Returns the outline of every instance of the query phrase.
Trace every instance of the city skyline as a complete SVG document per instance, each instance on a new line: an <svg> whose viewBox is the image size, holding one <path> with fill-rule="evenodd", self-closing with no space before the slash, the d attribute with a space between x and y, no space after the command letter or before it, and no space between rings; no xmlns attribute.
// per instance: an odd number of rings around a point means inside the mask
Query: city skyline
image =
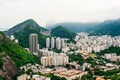
<svg viewBox="0 0 120 80"><path fill-rule="evenodd" d="M34 19L39 24L44 27L46 24L50 23L50 24L62 22L93 22L102 21L110 19L116 19L120 17L119 15L120 13L120 4L119 6L120 1L118 0L83 0L63 0L65 1L59 0L49 0L51 1L45 0L35 0L37 1L29 0L22 0L18 1L14 0L2 0L0 2L0 6L1 14L0 16L2 20L0 22L0 29L7 29L12 27L18 23L19 23L27 19Z"/></svg>

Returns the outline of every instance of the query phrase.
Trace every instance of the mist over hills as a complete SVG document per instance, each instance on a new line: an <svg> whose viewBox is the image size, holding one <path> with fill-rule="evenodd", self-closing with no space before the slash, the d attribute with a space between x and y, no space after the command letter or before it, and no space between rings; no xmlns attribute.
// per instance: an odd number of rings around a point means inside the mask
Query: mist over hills
<svg viewBox="0 0 120 80"><path fill-rule="evenodd" d="M85 32L89 33L93 35L103 35L107 34L112 36L116 36L120 35L120 19L115 19L111 20L106 20L102 22L96 22L86 23L82 23L68 22L58 23L54 25L50 26L46 26L47 29L51 29L56 27L57 26L62 26L72 32L78 33L79 32Z"/></svg>
<svg viewBox="0 0 120 80"><path fill-rule="evenodd" d="M113 36L119 36L120 34L120 19L116 19L118 20L113 20L105 22L102 23L97 26L98 27L94 32L93 34L100 35L106 35L107 34Z"/></svg>
<svg viewBox="0 0 120 80"><path fill-rule="evenodd" d="M78 22L61 22L63 23L58 23L51 26L46 26L46 28L51 30L52 29L56 27L57 26L62 26L70 31L77 33L78 32L87 32L91 31L91 29L95 27L95 26L99 24L99 22L83 23L81 21L80 23ZM74 29L73 30L73 28L74 28Z"/></svg>

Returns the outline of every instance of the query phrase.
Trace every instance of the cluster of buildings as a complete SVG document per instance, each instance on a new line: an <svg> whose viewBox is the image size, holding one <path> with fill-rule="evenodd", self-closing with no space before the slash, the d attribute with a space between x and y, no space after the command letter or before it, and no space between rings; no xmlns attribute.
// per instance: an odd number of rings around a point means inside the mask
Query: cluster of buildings
<svg viewBox="0 0 120 80"><path fill-rule="evenodd" d="M29 70L30 69L35 73L40 72L43 67L41 65L37 64L32 65L31 63L28 64L20 67L20 70L24 70L25 72Z"/></svg>
<svg viewBox="0 0 120 80"><path fill-rule="evenodd" d="M87 71L83 71L74 69L67 70L69 69L63 68L57 68L57 69L54 74L57 76L66 78L68 80L72 80L78 78L80 79L78 80L81 80L81 77L84 75L88 74Z"/></svg>
<svg viewBox="0 0 120 80"><path fill-rule="evenodd" d="M119 69L120 67L120 66L110 63L106 63L104 66L100 65L97 66L98 68L104 71L107 71L115 69Z"/></svg>
<svg viewBox="0 0 120 80"><path fill-rule="evenodd" d="M18 78L17 76L17 80L52 80L48 77L42 76L35 74L36 75L32 75L32 78L30 75L26 74L24 74L20 75Z"/></svg>
<svg viewBox="0 0 120 80"><path fill-rule="evenodd" d="M48 68L43 68L39 69L41 74L43 75L46 74L52 73L56 76L63 77L67 79L68 80L72 80L77 78L81 79L82 76L88 74L88 72L87 71L79 70L72 68L74 69L68 69L64 67L56 67L52 69ZM33 80L51 80L51 78L39 75L35 74L29 74L29 75L25 73L17 77L17 80L30 80L28 79ZM25 70L32 69L33 71L33 66L35 67L36 66L37 68L38 64L32 65L31 64L27 64L26 67L26 69L25 66L22 66L21 69L25 69ZM36 73L35 71L34 73Z"/></svg>
<svg viewBox="0 0 120 80"><path fill-rule="evenodd" d="M49 36L46 40L46 48L51 48L51 49L55 48L59 50L60 49L64 48L66 45L65 40L67 39L56 37L58 38L51 37L50 39Z"/></svg>
<svg viewBox="0 0 120 80"><path fill-rule="evenodd" d="M57 37L59 38L50 37L52 38L46 38L46 47L49 49L54 49L54 48L58 49L58 50L63 49L63 51L65 50L63 48L67 47L66 46L66 41L65 43L66 39L62 38ZM36 34L30 34L29 39L29 50L33 53L35 54L33 55L38 55L39 51L38 37L38 35Z"/></svg>
<svg viewBox="0 0 120 80"><path fill-rule="evenodd" d="M112 37L107 35L101 36L89 36L85 33L86 34L81 33L77 35L75 41L76 39L76 47L81 50L79 51L82 53L92 53L92 51L97 52L99 52L112 46Z"/></svg>
<svg viewBox="0 0 120 80"><path fill-rule="evenodd" d="M88 58L90 54L90 53L95 52L99 52L103 50L107 49L112 46L120 46L120 37L118 36L114 37L108 36L110 35L96 36L90 36L86 33L78 33L75 38L76 43L75 44L73 43L67 43L66 40L68 39L56 37L46 38L46 48L51 49L55 49L60 50L65 53L69 54L76 53L82 53L82 54L84 58ZM38 35L36 34L30 34L29 39L29 50L34 53L34 54L38 56L40 51L39 48L38 39Z"/></svg>
<svg viewBox="0 0 120 80"><path fill-rule="evenodd" d="M80 65L75 62L71 62L65 65L67 66L65 67L78 70L85 71L86 68L91 68L91 64L89 63L85 63L82 65Z"/></svg>
<svg viewBox="0 0 120 80"><path fill-rule="evenodd" d="M38 35L36 34L30 34L29 39L29 50L39 57L42 65L31 65L23 66L24 70L32 69L33 72L41 72L43 74L49 73L53 73L57 76L66 78L68 80L76 79L77 78L81 79L82 76L89 73L84 69L89 68L92 70L91 64L89 63L83 63L82 67L75 62L73 62L69 63L69 56L68 58L67 54L80 53L81 53L82 56L86 58L93 52L99 52L105 49L107 49L112 46L120 46L120 38L119 36L113 37L107 35L99 36L90 36L86 33L78 33L75 38L76 43L66 43L66 41L67 39L56 37L51 37L46 38L46 48L39 49L38 39ZM97 63L97 67L102 70L105 71L119 68L119 66L117 65L108 64L104 61L103 60L101 64L101 60L96 60L95 63ZM120 56L118 56L114 53L110 53L112 54L106 54L102 57L108 59L112 61L120 61ZM39 80L39 79L39 78L43 78L43 76L36 75L31 78L34 78L35 80ZM63 51L59 53L52 51L50 51L55 49ZM49 69L46 69L44 68L49 66L50 67L54 66L54 68L52 68L56 70ZM50 79L45 77L45 79L40 79L40 80L50 80ZM66 68L64 67L58 67L61 66L66 66ZM102 65L105 63L107 65Z"/></svg>
<svg viewBox="0 0 120 80"><path fill-rule="evenodd" d="M61 53L59 54L53 51L49 51L48 49L39 49L38 40L38 35L36 34L30 34L29 39L29 50L35 54L33 55L36 55L41 58L41 62L43 65L44 66L52 66L52 65L56 66L61 65L65 65L69 62L69 58L68 57L65 53ZM51 42L49 37L48 39L47 37L46 42L46 47L49 48L51 43L51 47L54 48L55 46L55 41L56 43L56 48L59 49L63 48L65 45L64 39L58 38L54 39L56 38L51 38Z"/></svg>
<svg viewBox="0 0 120 80"><path fill-rule="evenodd" d="M108 53L104 54L103 58L104 56L104 58L109 60L112 61L120 61L120 56L116 56L118 55L115 53Z"/></svg>
<svg viewBox="0 0 120 80"><path fill-rule="evenodd" d="M58 66L60 65L63 66L61 65L65 66L69 61L69 57L64 53L59 53L59 54L53 51L49 51L48 49L41 49L40 53L41 52L42 53L41 62L43 66Z"/></svg>
<svg viewBox="0 0 120 80"><path fill-rule="evenodd" d="M40 33L44 35L48 35L47 36L51 34L51 31L41 31Z"/></svg>
<svg viewBox="0 0 120 80"><path fill-rule="evenodd" d="M52 73L52 69L46 68L45 68L41 65L34 63L36 64L32 64L30 63L28 64L27 64L23 66L20 67L20 70L24 70L25 72L29 70L32 70L33 73L37 73L40 72L42 74ZM29 74L29 76L26 72L25 74L23 74L17 77L17 80L30 80L28 79L33 80L52 80L48 77L42 76L35 74Z"/></svg>
<svg viewBox="0 0 120 80"><path fill-rule="evenodd" d="M120 36L112 37L108 35L96 36L89 36L89 34L85 33L78 33L75 38L76 44L72 44L72 48L74 48L80 52L81 53L91 53L92 51L97 52L99 52L105 49L107 49L112 46L120 46Z"/></svg>

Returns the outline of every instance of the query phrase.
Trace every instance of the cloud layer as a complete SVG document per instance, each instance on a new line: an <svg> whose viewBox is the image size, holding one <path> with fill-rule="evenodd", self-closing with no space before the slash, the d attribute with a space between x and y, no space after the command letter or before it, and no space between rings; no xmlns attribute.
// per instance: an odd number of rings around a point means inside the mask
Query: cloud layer
<svg viewBox="0 0 120 80"><path fill-rule="evenodd" d="M68 21L79 22L98 21L102 21L107 19L111 19L118 18L120 17L120 4L119 6L120 0L0 0L0 28L4 28L7 27L7 28L11 27L16 24L27 19L29 19L31 18L36 20L40 25L45 26L46 23L49 22L57 22Z"/></svg>

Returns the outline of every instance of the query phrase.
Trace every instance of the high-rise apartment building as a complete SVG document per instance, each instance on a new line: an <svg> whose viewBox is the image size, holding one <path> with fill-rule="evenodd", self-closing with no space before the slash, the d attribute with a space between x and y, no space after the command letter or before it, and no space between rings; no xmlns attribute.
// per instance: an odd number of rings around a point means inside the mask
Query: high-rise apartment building
<svg viewBox="0 0 120 80"><path fill-rule="evenodd" d="M61 47L64 48L65 46L65 40L63 39L61 39Z"/></svg>
<svg viewBox="0 0 120 80"><path fill-rule="evenodd" d="M61 49L61 39L60 38L56 38L56 47L57 49Z"/></svg>
<svg viewBox="0 0 120 80"><path fill-rule="evenodd" d="M55 40L52 36L51 41L51 48L55 48Z"/></svg>
<svg viewBox="0 0 120 80"><path fill-rule="evenodd" d="M50 38L47 38L46 41L46 47L49 48L50 48Z"/></svg>
<svg viewBox="0 0 120 80"><path fill-rule="evenodd" d="M36 34L30 34L29 39L29 48L31 52L36 53L38 52L38 35Z"/></svg>

